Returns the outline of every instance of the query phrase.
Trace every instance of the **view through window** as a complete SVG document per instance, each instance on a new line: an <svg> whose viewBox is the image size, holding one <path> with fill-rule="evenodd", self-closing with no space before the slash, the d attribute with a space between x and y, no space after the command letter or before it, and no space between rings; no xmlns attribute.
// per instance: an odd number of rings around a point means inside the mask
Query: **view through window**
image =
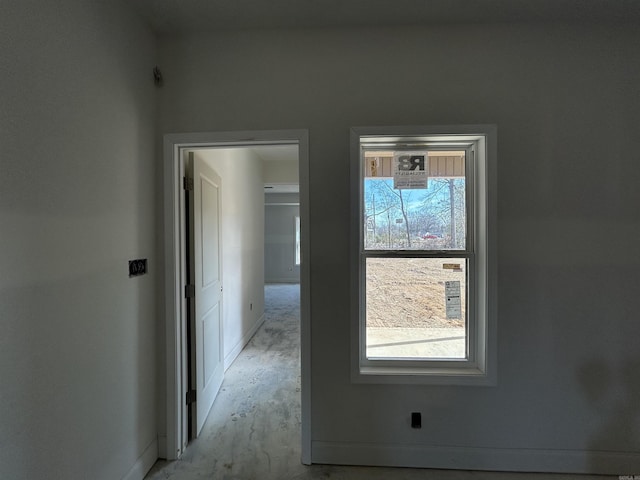
<svg viewBox="0 0 640 480"><path fill-rule="evenodd" d="M469 252L467 248L467 231L466 150L410 150L397 149L393 150L363 150L363 248L365 252L366 354L367 359L399 358L404 359L465 359L467 355L467 279Z"/></svg>
<svg viewBox="0 0 640 480"><path fill-rule="evenodd" d="M300 239L300 216L295 216L295 250L294 254L295 258L295 266L299 266L301 262Z"/></svg>

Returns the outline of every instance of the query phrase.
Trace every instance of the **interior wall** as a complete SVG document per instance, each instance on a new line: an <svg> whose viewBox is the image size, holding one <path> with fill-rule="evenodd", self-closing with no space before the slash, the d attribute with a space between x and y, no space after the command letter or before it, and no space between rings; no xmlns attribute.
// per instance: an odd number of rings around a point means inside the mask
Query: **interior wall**
<svg viewBox="0 0 640 480"><path fill-rule="evenodd" d="M198 150L194 152L194 161L204 161L220 176L222 181L221 216L222 242L221 241L223 294L222 301L225 369L229 367L233 361L253 335L264 319L264 238L263 169L262 162L250 148L225 148L219 149Z"/></svg>
<svg viewBox="0 0 640 480"><path fill-rule="evenodd" d="M640 471L640 411L638 407L640 355L633 339L640 338L639 308L640 262L634 252L640 229L637 207L640 201L637 131L640 124L640 30L632 26L602 25L551 24L489 25L317 30L273 30L166 36L160 40L161 64L167 81L160 100L162 132L308 128L310 133L311 341L312 461L516 470L604 472L630 475ZM349 127L371 125L474 124L495 123L498 129L498 319L498 384L494 387L358 385L350 382L350 340L349 251ZM410 429L411 411L422 411L424 429Z"/></svg>
<svg viewBox="0 0 640 480"><path fill-rule="evenodd" d="M299 165L297 160L277 160L273 161L264 161L264 180L265 184L273 183L278 184L298 184L299 180Z"/></svg>
<svg viewBox="0 0 640 480"><path fill-rule="evenodd" d="M295 265L295 217L299 217L299 194L265 194L265 283L300 283L300 265Z"/></svg>
<svg viewBox="0 0 640 480"><path fill-rule="evenodd" d="M5 1L0 8L0 242L0 380L0 478L29 480L39 478L64 479L94 478L107 480L141 478L157 457L156 428L156 352L158 272L156 206L155 112L156 96L152 73L156 58L155 36L122 3L86 0L36 1ZM148 258L148 275L132 278L128 277L128 259Z"/></svg>

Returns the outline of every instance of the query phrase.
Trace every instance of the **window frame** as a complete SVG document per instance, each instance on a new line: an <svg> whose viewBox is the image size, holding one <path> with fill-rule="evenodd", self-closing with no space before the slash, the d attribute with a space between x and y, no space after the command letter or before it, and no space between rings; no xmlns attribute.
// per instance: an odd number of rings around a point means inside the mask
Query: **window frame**
<svg viewBox="0 0 640 480"><path fill-rule="evenodd" d="M496 381L496 268L495 264L496 178L496 127L492 125L356 127L351 129L351 256L352 322L351 339L352 355L351 359L352 381L360 383L403 383L473 385L494 385ZM364 190L364 149L390 149L465 150L466 230L465 248L446 250L365 250L364 245L364 218L363 214ZM466 359L368 359L366 355L366 312L365 299L367 258L465 258L467 263L467 300Z"/></svg>

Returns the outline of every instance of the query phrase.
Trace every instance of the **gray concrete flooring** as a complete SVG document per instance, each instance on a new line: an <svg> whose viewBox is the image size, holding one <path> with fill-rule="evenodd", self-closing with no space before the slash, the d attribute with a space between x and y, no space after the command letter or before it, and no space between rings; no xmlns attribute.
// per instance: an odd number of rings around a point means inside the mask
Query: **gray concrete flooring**
<svg viewBox="0 0 640 480"><path fill-rule="evenodd" d="M226 373L224 382L199 438L190 444L180 460L172 462L159 461L147 475L146 480L172 479L177 480L303 480L307 479L356 480L414 480L421 479L464 480L587 480L610 478L601 476L508 473L396 468L332 466L322 465L305 466L301 464L300 408L299 295L298 285L270 285L265 288L266 300L265 323L256 334Z"/></svg>
<svg viewBox="0 0 640 480"><path fill-rule="evenodd" d="M394 357L401 358L425 358L446 359L465 358L466 354L465 327L451 328L393 328L367 327L367 357L372 358Z"/></svg>

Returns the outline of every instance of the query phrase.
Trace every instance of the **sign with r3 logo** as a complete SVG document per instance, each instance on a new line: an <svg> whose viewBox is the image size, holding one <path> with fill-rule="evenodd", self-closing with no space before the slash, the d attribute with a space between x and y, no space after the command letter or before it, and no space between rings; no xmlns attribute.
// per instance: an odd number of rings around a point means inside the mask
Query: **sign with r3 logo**
<svg viewBox="0 0 640 480"><path fill-rule="evenodd" d="M393 169L394 189L426 189L428 182L428 156L427 152L399 152L394 155Z"/></svg>
<svg viewBox="0 0 640 480"><path fill-rule="evenodd" d="M398 164L397 169L400 171L413 171L417 169L419 171L425 171L425 155L400 155L398 158Z"/></svg>

